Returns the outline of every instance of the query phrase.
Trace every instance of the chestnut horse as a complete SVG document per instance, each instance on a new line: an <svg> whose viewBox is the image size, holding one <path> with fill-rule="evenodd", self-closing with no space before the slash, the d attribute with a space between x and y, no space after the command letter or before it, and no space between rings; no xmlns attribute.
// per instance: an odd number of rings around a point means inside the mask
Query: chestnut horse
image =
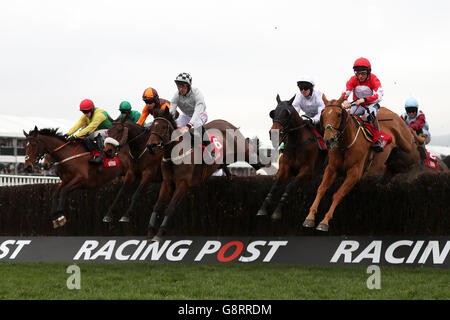
<svg viewBox="0 0 450 320"><path fill-rule="evenodd" d="M114 144L105 144L104 150L107 156L110 157L123 147L129 146L128 150L130 159L130 163L124 179L124 182L108 212L103 219L104 222L111 222L113 217L113 211L117 204L125 188L129 188L139 177L140 180L139 185L133 194L130 206L124 215L121 217L120 222L129 222L130 215L134 212L137 201L141 195L143 189L150 183L161 183L162 177L160 165L163 154L162 150L156 154L150 154L147 149L146 144L150 134L149 130L133 122L123 119L112 123L108 131L108 139L116 140Z"/></svg>
<svg viewBox="0 0 450 320"><path fill-rule="evenodd" d="M52 206L51 213L53 216L53 228L63 227L67 220L63 213L63 209L64 201L67 195L74 190L79 189L96 188L108 182L121 175L125 174L129 164L128 153L126 152L119 154L119 167L102 168L102 165L94 164L89 163L90 153L84 144L79 141L69 141L60 133L55 129L39 129L36 127L28 133L24 132L26 139L26 160L24 165L25 169L31 166L48 154L51 158L58 165L57 172L62 181L58 186L52 197Z"/></svg>
<svg viewBox="0 0 450 320"><path fill-rule="evenodd" d="M321 116L321 121L324 128L324 140L328 150L328 163L321 183L317 191L315 199L303 224L304 227L315 227L315 217L320 202L326 191L334 182L340 172L346 175L344 182L334 194L332 204L324 218L318 226L316 230L328 231L329 223L337 206L345 196L363 176L369 165L368 175L385 173L386 168L385 163L394 148L398 148L405 153L414 155L410 159L412 168L420 165L420 156L410 131L402 119L396 114L385 108L380 108L377 116L379 120L380 130L392 136L392 142L386 146L383 152L375 154L370 166L371 142L367 141L363 134L359 134L359 130L349 113L341 107L345 96L343 94L340 99L329 101L323 96L325 107Z"/></svg>
<svg viewBox="0 0 450 320"><path fill-rule="evenodd" d="M273 137L273 133L278 131L281 135L281 140L279 143L285 142L285 147L282 155L279 160L279 168L276 179L257 214L259 216L263 216L267 215L268 208L272 205L274 193L278 187L283 186L290 180L284 190L285 190L271 218L277 220L281 219L282 212L287 203L291 191L295 189L297 185L304 182L321 173L324 169L327 151L319 149L317 139L311 128L309 122L303 120L299 115L292 105L295 95L290 101L281 101L278 94L276 100L278 104L276 108L270 112L270 116L273 120L273 124L270 130L270 136ZM273 143L277 144L273 146L278 149L278 143L271 139Z"/></svg>
<svg viewBox="0 0 450 320"><path fill-rule="evenodd" d="M170 220L179 205L186 195L189 189L203 182L216 171L221 168L226 170L227 161L236 162L240 156L256 169L263 167L259 164L252 164L250 160L251 156L259 154L236 127L224 120L215 120L208 123L203 128L209 132L214 131L215 136L214 145L221 149L220 153L225 161L217 161L207 164L203 161L198 162L197 154L202 154L202 147L197 145L191 146L191 141L185 141L171 138L177 126L168 109L159 112L151 126L151 133L148 142L149 151L155 152L162 149L164 154L161 165L163 179L157 201L153 209L149 223L147 238L159 242L168 229ZM158 216L164 212L164 218L158 229L157 223ZM178 148L183 145L187 145L189 149ZM234 136L227 135L228 129L232 132ZM237 154L241 150L245 154ZM182 152L181 156L177 150ZM185 135L184 138L191 135Z"/></svg>

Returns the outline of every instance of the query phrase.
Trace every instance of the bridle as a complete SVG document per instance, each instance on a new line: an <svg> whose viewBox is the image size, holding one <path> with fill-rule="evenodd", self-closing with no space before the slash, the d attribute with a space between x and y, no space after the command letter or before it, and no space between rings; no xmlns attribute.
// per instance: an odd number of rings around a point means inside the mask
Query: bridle
<svg viewBox="0 0 450 320"><path fill-rule="evenodd" d="M346 121L344 123L344 116L342 116L345 113L343 112L348 112L344 109L343 109L341 105L326 105L323 111L323 113L326 109L327 108L336 107L341 109L342 111L341 115L341 119L340 123L339 128L337 128L328 123L324 129L324 131L331 130L335 130L339 132L337 134L333 136L333 139L337 140L340 138L347 127L348 125L348 121ZM346 120L347 117L345 117L345 121Z"/></svg>
<svg viewBox="0 0 450 320"><path fill-rule="evenodd" d="M160 144L155 144L154 147L159 147L157 148L163 147L173 142L171 139L171 131L173 132L175 129L172 124L169 120L162 117L156 117L154 120L153 125L157 120L161 120L165 121L168 125L166 132L162 134L158 133L160 132L151 131L149 136L154 135L158 136L161 140Z"/></svg>

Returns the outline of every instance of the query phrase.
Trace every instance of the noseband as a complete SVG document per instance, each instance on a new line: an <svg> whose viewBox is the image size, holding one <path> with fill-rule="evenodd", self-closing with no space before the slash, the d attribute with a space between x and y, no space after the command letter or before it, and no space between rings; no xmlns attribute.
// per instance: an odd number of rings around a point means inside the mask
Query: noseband
<svg viewBox="0 0 450 320"><path fill-rule="evenodd" d="M329 130L335 130L339 132L332 138L335 138L337 140L339 139L345 130L347 126L347 121L345 121L347 117L344 117L344 112L348 112L346 110L341 107L343 106L337 105L327 105L324 110L324 112L326 108L332 107L336 107L342 109L341 118L340 124L338 129L330 124L328 124L324 129L324 131Z"/></svg>
<svg viewBox="0 0 450 320"><path fill-rule="evenodd" d="M170 131L176 130L175 129L170 121L166 119L161 117L158 117L154 119L154 122L158 120L162 120L166 122L168 125L167 130L165 133L161 134L158 132L154 132L153 129L150 133L150 137L152 135L155 135L159 137L162 141L161 143L156 146L162 147L171 143L172 142L170 137L171 133Z"/></svg>

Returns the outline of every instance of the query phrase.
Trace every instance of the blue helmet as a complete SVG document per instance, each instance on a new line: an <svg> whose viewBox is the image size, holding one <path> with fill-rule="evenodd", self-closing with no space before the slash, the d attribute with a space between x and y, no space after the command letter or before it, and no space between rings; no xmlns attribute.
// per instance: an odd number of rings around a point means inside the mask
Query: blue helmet
<svg viewBox="0 0 450 320"><path fill-rule="evenodd" d="M417 112L418 110L419 105L417 99L410 97L412 98L408 98L405 102L405 110L408 112Z"/></svg>

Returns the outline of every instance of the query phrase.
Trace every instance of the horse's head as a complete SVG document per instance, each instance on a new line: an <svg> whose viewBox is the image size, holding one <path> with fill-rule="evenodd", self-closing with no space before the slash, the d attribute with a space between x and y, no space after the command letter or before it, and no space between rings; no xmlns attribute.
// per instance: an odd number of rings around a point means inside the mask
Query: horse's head
<svg viewBox="0 0 450 320"><path fill-rule="evenodd" d="M176 130L177 126L169 111L166 107L164 110L159 110L156 114L153 122L150 128L150 136L147 142L147 148L151 154L156 154L158 150L163 148L163 147L171 142L171 137L174 130Z"/></svg>
<svg viewBox="0 0 450 320"><path fill-rule="evenodd" d="M46 152L43 144L39 138L39 130L35 125L35 128L28 133L23 130L23 132L26 138L25 150L26 152L25 158L24 169L26 172L31 173L33 165L41 159L43 158Z"/></svg>
<svg viewBox="0 0 450 320"><path fill-rule="evenodd" d="M295 96L288 101L281 101L280 97L278 94L276 98L277 106L274 110L270 111L269 116L273 119L273 124L269 132L270 139L274 145L274 147L278 147L277 143L283 141L290 129L292 129L293 124L292 120L293 116L296 112L292 105ZM273 139L273 134L281 134L282 137L281 140Z"/></svg>
<svg viewBox="0 0 450 320"><path fill-rule="evenodd" d="M323 99L325 106L322 112L320 120L320 124L324 132L324 142L328 150L333 149L337 144L339 139L346 127L348 115L347 111L342 107L342 103L346 97L344 93L338 100L334 100L328 101L323 94Z"/></svg>
<svg viewBox="0 0 450 320"><path fill-rule="evenodd" d="M121 146L125 145L128 141L129 135L129 129L127 126L127 121L125 118L121 120L113 122L107 132L108 136L104 142L104 149L103 149L105 153L108 158L113 158Z"/></svg>

